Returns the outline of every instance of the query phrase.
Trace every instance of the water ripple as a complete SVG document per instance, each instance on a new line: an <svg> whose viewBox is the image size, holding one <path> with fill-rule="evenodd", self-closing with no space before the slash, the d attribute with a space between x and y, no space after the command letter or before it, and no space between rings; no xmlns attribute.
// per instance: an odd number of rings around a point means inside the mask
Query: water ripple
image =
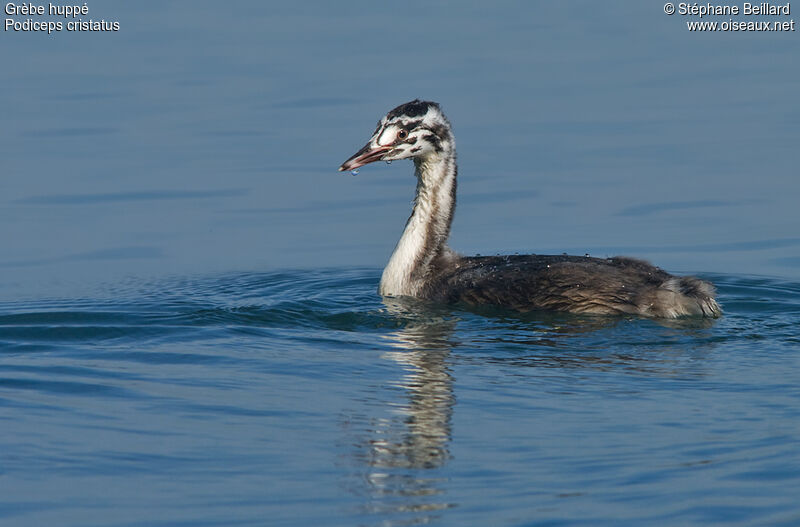
<svg viewBox="0 0 800 527"><path fill-rule="evenodd" d="M713 275L726 316L711 324L534 313L521 314L495 309L464 310L414 301L381 300L376 293L378 269L320 270L230 274L109 284L82 298L58 298L0 303L0 421L15 433L0 437L0 476L14 483L0 503L0 516L32 520L62 514L80 500L80 481L107 482L157 501L160 489L184 489L163 501L164 510L201 508L218 493L220 509L263 506L265 497L283 505L310 491L326 498L305 504L311 517L322 518L333 503L349 524L469 523L487 505L502 524L536 516L544 525L594 517L625 519L618 524L667 523L786 524L797 511L793 489L799 485L800 359L796 329L800 320L800 284L772 278ZM29 497L55 486L61 499L39 505ZM125 508L128 496L107 491L108 506Z"/></svg>

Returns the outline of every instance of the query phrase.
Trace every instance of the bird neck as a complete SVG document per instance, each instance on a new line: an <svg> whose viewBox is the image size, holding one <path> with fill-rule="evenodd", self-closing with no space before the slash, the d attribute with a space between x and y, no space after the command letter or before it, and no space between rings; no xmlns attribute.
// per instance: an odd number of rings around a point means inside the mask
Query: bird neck
<svg viewBox="0 0 800 527"><path fill-rule="evenodd" d="M446 244L449 235L456 202L456 183L457 169L454 149L447 149L414 160L417 179L416 194L412 213L407 222L403 233L383 273L379 290L380 294L390 296L419 296L427 280L431 278L443 258L449 258L453 254Z"/></svg>

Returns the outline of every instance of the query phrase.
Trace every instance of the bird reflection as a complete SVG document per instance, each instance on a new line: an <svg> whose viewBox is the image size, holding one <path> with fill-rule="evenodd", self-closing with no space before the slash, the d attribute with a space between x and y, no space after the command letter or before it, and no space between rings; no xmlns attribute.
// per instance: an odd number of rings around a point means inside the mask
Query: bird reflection
<svg viewBox="0 0 800 527"><path fill-rule="evenodd" d="M453 381L447 362L452 344L450 340L457 320L448 312L438 312L419 308L416 301L387 298L384 302L389 315L405 323L403 327L385 336L388 345L395 350L384 352L383 357L399 365L404 373L390 387L403 391L399 401L391 405L389 414L370 423L369 439L362 443L368 471L365 478L370 490L371 500L367 506L368 512L382 515L382 525L396 525L426 523L434 519L436 511L453 507L443 496L443 477L437 477L436 469L443 467L450 457L449 448L454 404ZM396 519L387 523L387 514Z"/></svg>
<svg viewBox="0 0 800 527"><path fill-rule="evenodd" d="M673 321L667 325L646 321L615 318L543 313L511 316L506 311L454 311L414 299L384 298L385 312L390 323L400 327L383 335L388 348L381 356L399 367L392 380L370 393L370 400L378 404L379 417L366 418L357 429L355 458L360 478L354 491L365 497L363 511L376 517L381 525L406 525L432 522L445 510L455 506L445 490L449 485L445 468L451 456L452 424L455 405L454 381L450 366L452 348L465 345L477 350L486 349L488 353L470 359L516 367L600 370L622 370L655 375L699 375L696 365L684 371L680 357L689 349L698 354L711 345L701 333L706 326L695 321ZM454 342L455 327L461 320L457 335L464 343ZM348 423L355 422L357 416L349 416ZM636 326L647 324L645 332Z"/></svg>

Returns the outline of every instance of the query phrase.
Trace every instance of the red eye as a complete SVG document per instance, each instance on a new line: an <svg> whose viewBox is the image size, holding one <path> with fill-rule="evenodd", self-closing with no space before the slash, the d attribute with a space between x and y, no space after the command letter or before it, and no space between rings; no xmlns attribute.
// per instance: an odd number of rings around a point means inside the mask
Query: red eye
<svg viewBox="0 0 800 527"><path fill-rule="evenodd" d="M403 140L407 138L408 136L408 131L404 129L402 129L398 132L397 137L398 139Z"/></svg>

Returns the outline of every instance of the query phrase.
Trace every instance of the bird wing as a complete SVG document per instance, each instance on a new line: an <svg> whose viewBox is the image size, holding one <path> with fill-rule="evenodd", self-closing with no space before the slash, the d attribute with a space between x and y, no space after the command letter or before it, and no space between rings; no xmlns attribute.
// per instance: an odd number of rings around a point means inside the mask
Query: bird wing
<svg viewBox="0 0 800 527"><path fill-rule="evenodd" d="M440 292L436 300L456 303L500 305L522 311L541 309L604 314L637 313L643 296L655 290L671 276L666 272L644 261L620 257L606 259L563 255L510 255L506 256L474 257L461 258L454 267L440 276L436 289Z"/></svg>

